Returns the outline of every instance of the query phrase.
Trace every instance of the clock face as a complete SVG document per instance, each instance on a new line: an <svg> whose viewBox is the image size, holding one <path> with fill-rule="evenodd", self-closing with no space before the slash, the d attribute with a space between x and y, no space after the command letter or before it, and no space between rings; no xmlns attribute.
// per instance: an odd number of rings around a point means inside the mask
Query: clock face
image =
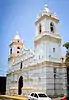
<svg viewBox="0 0 69 100"><path fill-rule="evenodd" d="M65 63L66 67L69 67L69 57L67 57Z"/></svg>

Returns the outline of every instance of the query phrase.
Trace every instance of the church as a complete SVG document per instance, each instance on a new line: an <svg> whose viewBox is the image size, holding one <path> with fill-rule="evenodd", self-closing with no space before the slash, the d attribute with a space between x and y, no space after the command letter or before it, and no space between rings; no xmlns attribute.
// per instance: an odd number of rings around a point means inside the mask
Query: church
<svg viewBox="0 0 69 100"><path fill-rule="evenodd" d="M37 18L36 17L35 26L36 30L34 40L34 50L26 48L25 44L24 43L20 38L19 34L17 32L16 34L12 40L9 45L9 49L8 64L8 70L6 75L7 79L6 86L6 94L11 95L27 95L32 92L37 91L38 93L38 91L47 93L47 94L52 96L56 95L65 94L66 92L66 76L65 78L66 69L65 65L62 59L61 58L61 44L62 40L60 34L58 32L58 28L59 20L55 13L51 12L51 11L46 3L44 6L44 8Z"/></svg>

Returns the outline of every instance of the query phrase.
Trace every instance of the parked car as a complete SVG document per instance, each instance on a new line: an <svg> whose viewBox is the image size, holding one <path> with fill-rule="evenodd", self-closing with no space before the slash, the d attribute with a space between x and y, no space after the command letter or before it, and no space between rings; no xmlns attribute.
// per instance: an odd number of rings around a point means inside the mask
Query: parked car
<svg viewBox="0 0 69 100"><path fill-rule="evenodd" d="M61 100L69 100L69 96L65 96L60 99Z"/></svg>
<svg viewBox="0 0 69 100"><path fill-rule="evenodd" d="M53 100L51 98L46 95L48 94L38 92L34 92L32 93L28 96L28 100Z"/></svg>

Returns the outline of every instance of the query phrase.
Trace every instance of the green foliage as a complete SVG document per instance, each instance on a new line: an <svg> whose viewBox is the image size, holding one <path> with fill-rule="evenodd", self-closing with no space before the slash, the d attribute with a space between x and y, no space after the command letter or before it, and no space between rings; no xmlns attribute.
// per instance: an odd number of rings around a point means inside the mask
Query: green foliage
<svg viewBox="0 0 69 100"><path fill-rule="evenodd" d="M67 42L62 46L66 47L67 50L69 47L69 42Z"/></svg>

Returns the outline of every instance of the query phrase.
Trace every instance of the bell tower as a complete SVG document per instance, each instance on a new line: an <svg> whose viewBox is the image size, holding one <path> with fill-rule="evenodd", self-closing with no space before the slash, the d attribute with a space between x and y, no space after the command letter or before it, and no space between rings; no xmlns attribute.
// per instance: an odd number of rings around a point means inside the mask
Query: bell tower
<svg viewBox="0 0 69 100"><path fill-rule="evenodd" d="M23 43L20 39L18 32L17 32L13 39L12 40L9 46L9 53L8 62L11 66L17 56L20 54L20 51L23 45Z"/></svg>
<svg viewBox="0 0 69 100"><path fill-rule="evenodd" d="M43 10L39 15L38 17L37 15L37 18L35 22L36 32L34 41L34 45L36 54L36 57L39 59L44 59L42 58L49 60L55 60L59 61L60 60L61 52L61 37L58 32L58 26L59 20L54 12L53 14L46 3L46 5L45 5Z"/></svg>

